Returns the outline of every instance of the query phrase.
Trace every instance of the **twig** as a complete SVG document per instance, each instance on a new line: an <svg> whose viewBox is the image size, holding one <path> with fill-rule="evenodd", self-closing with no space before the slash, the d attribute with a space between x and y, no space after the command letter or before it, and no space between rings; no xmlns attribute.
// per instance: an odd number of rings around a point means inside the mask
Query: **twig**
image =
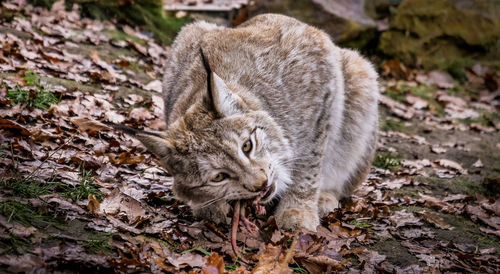
<svg viewBox="0 0 500 274"><path fill-rule="evenodd" d="M45 162L49 159L58 151L63 147L73 140L73 136L71 136L69 140L59 146L44 159L30 174L24 179L25 182L33 177L37 171L42 167Z"/></svg>
<svg viewBox="0 0 500 274"><path fill-rule="evenodd" d="M281 264L280 271L279 273L282 274L287 273L286 269L288 269L288 265L293 256L293 251L297 242L297 234L295 234L291 245L284 259Z"/></svg>

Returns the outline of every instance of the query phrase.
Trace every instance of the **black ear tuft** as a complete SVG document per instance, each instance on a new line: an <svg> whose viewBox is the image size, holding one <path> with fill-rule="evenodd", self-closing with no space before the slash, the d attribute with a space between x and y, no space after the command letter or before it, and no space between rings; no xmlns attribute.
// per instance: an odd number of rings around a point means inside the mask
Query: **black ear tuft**
<svg viewBox="0 0 500 274"><path fill-rule="evenodd" d="M202 62L206 72L207 76L207 89L210 102L213 102L212 83L212 76L211 78L212 71L210 67L210 65L205 55L204 54L203 50L200 46L200 51Z"/></svg>

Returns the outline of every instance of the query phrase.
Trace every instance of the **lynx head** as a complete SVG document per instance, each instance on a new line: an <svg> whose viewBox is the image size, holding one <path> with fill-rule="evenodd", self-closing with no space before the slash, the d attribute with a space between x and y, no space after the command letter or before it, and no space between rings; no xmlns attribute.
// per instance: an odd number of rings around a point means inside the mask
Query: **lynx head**
<svg viewBox="0 0 500 274"><path fill-rule="evenodd" d="M263 203L267 203L285 190L291 176L286 161L291 155L289 145L281 129L268 114L238 95L216 73L212 71L202 51L201 58L206 70L199 73L207 73L207 86L202 100L192 105L184 115L172 123L160 137L146 134L136 135L148 149L159 157L164 166L174 178L173 190L176 198L188 204L193 208L202 208L216 202L254 198L260 195Z"/></svg>

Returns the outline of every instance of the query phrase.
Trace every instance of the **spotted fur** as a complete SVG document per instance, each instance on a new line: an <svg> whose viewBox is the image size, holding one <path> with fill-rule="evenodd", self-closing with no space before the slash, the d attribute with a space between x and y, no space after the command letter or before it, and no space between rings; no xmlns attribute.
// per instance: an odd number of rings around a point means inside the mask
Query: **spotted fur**
<svg viewBox="0 0 500 274"><path fill-rule="evenodd" d="M369 169L376 143L378 113L377 109L378 93L377 75L371 64L355 52L335 46L324 32L283 15L267 14L255 17L235 29L231 29L204 22L197 22L184 27L173 44L164 82L165 112L168 130L159 137L143 134L139 137L146 147L159 156L163 164L174 177L173 191L177 198L193 208L195 215L219 222L227 222L227 214L230 209L229 200L255 198L264 186L275 186L276 190L264 203L279 197L279 203L274 213L280 226L289 229L303 228L315 230L321 214L325 214L337 207L339 199L349 196L353 189L363 181ZM250 139L254 147L248 156L242 152L242 145ZM223 171L230 176L220 182L214 182L213 178ZM202 62L201 49L213 74L208 73ZM207 82L211 82L212 91L207 90Z"/></svg>

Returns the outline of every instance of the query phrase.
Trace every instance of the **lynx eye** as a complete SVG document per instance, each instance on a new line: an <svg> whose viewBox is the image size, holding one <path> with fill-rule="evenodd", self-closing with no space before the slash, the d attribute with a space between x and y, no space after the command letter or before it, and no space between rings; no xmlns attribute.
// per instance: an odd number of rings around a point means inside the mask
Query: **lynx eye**
<svg viewBox="0 0 500 274"><path fill-rule="evenodd" d="M230 177L229 176L229 175L225 173L221 172L223 173L219 173L211 180L214 182L220 182Z"/></svg>
<svg viewBox="0 0 500 274"><path fill-rule="evenodd" d="M242 149L242 151L246 154L250 153L252 149L253 146L251 140L249 139L243 144Z"/></svg>

